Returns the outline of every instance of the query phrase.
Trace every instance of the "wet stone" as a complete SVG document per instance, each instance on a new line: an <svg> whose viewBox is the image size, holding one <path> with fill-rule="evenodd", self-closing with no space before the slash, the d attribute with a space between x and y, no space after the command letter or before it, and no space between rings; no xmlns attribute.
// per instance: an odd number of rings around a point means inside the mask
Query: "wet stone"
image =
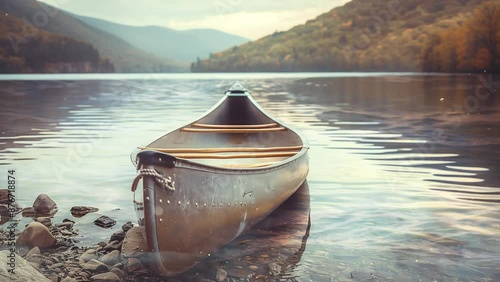
<svg viewBox="0 0 500 282"><path fill-rule="evenodd" d="M46 194L40 194L36 199L33 205L34 210L36 215L52 215L56 213L58 208L55 202Z"/></svg>
<svg viewBox="0 0 500 282"><path fill-rule="evenodd" d="M116 221L106 216L102 216L100 217L94 221L94 224L100 227L105 228L109 228L115 225L116 223Z"/></svg>
<svg viewBox="0 0 500 282"><path fill-rule="evenodd" d="M128 221L130 222L128 222L123 225L122 224L122 229L124 232L128 232L133 226L132 222Z"/></svg>
<svg viewBox="0 0 500 282"><path fill-rule="evenodd" d="M116 232L111 235L110 241L123 241L123 240L125 237L125 231L121 230L117 232Z"/></svg>
<svg viewBox="0 0 500 282"><path fill-rule="evenodd" d="M61 223L55 224L56 227L62 229L71 230L73 227L74 223L70 222L65 222Z"/></svg>
<svg viewBox="0 0 500 282"><path fill-rule="evenodd" d="M73 206L70 211L73 216L79 218L84 216L89 213L97 212L98 210L98 208L85 206Z"/></svg>

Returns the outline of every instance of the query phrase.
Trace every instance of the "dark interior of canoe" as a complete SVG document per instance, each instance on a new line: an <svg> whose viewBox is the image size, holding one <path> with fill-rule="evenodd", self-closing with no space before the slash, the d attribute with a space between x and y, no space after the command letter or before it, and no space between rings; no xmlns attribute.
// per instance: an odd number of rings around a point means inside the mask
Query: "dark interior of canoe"
<svg viewBox="0 0 500 282"><path fill-rule="evenodd" d="M293 156L301 150L303 145L302 139L295 133L264 114L260 108L254 104L249 96L244 94L227 94L224 100L211 112L202 118L184 127L170 133L156 140L143 149L160 151L182 158L206 164L231 168L241 168L264 167L280 162Z"/></svg>

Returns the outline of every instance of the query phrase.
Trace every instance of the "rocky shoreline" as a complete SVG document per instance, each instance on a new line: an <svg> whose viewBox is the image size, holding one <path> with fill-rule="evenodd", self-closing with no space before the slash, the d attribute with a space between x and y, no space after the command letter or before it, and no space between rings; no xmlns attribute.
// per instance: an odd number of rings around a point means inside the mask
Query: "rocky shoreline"
<svg viewBox="0 0 500 282"><path fill-rule="evenodd" d="M272 215L252 232L214 254L192 269L175 277L168 278L157 275L150 265L149 256L143 234L143 228L130 222L123 224L107 241L88 246L78 246L79 233L75 221L66 218L59 222L53 222L53 216L58 210L56 203L45 194L39 195L31 207L22 209L18 204L9 202L10 197L8 191L0 189L0 213L3 225L0 225L0 280L23 281L47 281L60 282L83 281L168 281L172 282L185 281L213 282L218 281L281 281L289 270L294 268L304 250L308 234L308 209L286 209L287 218L276 218ZM71 209L71 214L77 218L98 210L92 207L78 206ZM94 221L95 225L105 228L112 226L116 223L113 219L103 216ZM18 225L18 216L31 217L33 221L22 227ZM278 210L273 215L281 216ZM295 238L290 234L299 234ZM294 203L294 207L300 206Z"/></svg>

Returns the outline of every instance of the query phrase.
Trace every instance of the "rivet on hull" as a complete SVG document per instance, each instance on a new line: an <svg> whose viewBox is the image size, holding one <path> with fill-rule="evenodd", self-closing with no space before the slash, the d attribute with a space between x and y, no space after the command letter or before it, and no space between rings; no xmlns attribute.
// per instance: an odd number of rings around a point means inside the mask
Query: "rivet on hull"
<svg viewBox="0 0 500 282"><path fill-rule="evenodd" d="M163 202L162 199L159 199L159 203L162 203Z"/></svg>
<svg viewBox="0 0 500 282"><path fill-rule="evenodd" d="M167 200L167 204L169 205L170 204L170 200Z"/></svg>
<svg viewBox="0 0 500 282"><path fill-rule="evenodd" d="M178 201L178 205L181 205L181 201Z"/></svg>

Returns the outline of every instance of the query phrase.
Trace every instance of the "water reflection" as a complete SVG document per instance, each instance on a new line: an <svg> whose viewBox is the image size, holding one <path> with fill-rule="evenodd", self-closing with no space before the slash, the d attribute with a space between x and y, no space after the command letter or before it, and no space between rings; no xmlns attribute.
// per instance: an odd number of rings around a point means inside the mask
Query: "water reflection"
<svg viewBox="0 0 500 282"><path fill-rule="evenodd" d="M500 123L500 104L496 93L481 101L476 111L464 111L464 100L474 95L482 82L477 76L402 76L301 78L295 73L291 78L242 77L241 82L252 91L254 98L271 114L288 125L298 128L311 141L309 177L311 214L310 237L306 236L308 218L304 214L293 224L287 220L295 217L293 209L261 228L246 241L239 239L198 269L198 276L214 278L212 271L218 266L233 270L232 275L266 275L266 264L271 259L282 265L282 279L305 281L348 281L374 272L382 281L457 280L494 281L498 277L500 220L498 205L500 198ZM60 207L55 222L67 217L75 220L81 235L81 245L89 245L108 240L114 230L103 230L91 224L97 217L105 214L117 220L117 226L135 218L129 185L136 174L129 160L129 153L135 148L200 115L220 99L220 95L233 81L219 77L200 79L186 79L72 81L0 82L2 102L0 109L2 135L0 141L0 165L5 169L16 168L20 179L17 199L22 206L30 206L39 193L48 193ZM70 208L76 205L97 206L100 212L77 219L71 217Z"/></svg>
<svg viewBox="0 0 500 282"><path fill-rule="evenodd" d="M237 279L248 278L254 281L265 281L272 278L277 280L298 278L296 271L306 247L311 225L310 212L310 201L309 186L306 181L291 197L262 221L233 242L218 251L190 271L175 278L184 281L194 281L201 278L214 279L217 267L226 270L228 276ZM281 270L271 275L269 267L273 262Z"/></svg>

